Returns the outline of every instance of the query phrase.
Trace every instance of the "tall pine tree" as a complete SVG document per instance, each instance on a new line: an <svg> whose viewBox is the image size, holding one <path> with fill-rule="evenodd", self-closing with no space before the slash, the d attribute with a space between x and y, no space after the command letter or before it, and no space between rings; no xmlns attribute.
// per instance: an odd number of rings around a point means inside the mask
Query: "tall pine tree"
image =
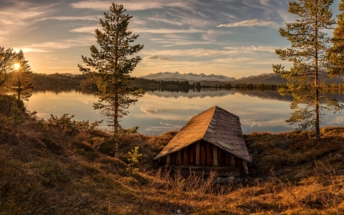
<svg viewBox="0 0 344 215"><path fill-rule="evenodd" d="M281 95L290 94L294 97L290 108L294 110L291 116L286 122L299 124L299 129L315 128L316 140L320 140L320 124L321 112L324 107L326 110L339 108L338 104L332 100L326 99L325 94L319 84L326 79L328 70L328 63L327 50L329 49L328 44L331 40L323 30L330 29L335 22L332 17L332 13L330 6L334 0L300 0L297 2L294 1L289 3L289 12L300 17L293 23L287 23L285 28L280 28L279 32L281 36L287 38L291 43L291 47L284 50L278 48L276 52L282 60L292 61L293 65L289 70L285 70L285 67L281 65L273 65L274 72L279 74L287 80L287 88L280 90Z"/></svg>
<svg viewBox="0 0 344 215"><path fill-rule="evenodd" d="M129 112L126 109L140 97L142 97L144 92L139 88L131 85L131 81L135 78L129 76L141 59L139 56L130 57L140 51L144 45L131 45L138 37L138 35L132 35L132 32L127 30L131 16L124 14L126 11L123 6L112 3L110 7L111 13L104 13L105 20L100 19L100 23L102 27L102 31L98 30L95 31L98 44L100 48L94 46L90 46L91 58L82 56L83 61L86 66L78 65L81 72L93 78L98 88L99 101L94 104L94 108L102 110L102 114L108 118L109 126L113 126L113 131L116 135L121 128L118 120Z"/></svg>

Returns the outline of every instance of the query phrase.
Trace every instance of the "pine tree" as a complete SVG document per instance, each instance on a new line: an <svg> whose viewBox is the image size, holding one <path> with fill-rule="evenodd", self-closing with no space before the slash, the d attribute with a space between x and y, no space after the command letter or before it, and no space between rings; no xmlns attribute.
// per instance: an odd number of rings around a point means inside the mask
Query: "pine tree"
<svg viewBox="0 0 344 215"><path fill-rule="evenodd" d="M9 48L5 50L3 47L0 47L0 85L2 93L11 93L15 94L18 100L24 99L28 99L31 95L33 87L33 81L32 72L27 60L25 60L24 54L22 50L19 51L19 53L14 52L13 49ZM17 71L14 67L14 64L19 64L19 68Z"/></svg>
<svg viewBox="0 0 344 215"><path fill-rule="evenodd" d="M14 61L15 53L12 48L5 49L5 48L0 46L0 86L2 90L3 90L5 82L9 79L8 78L9 73L13 72L13 65Z"/></svg>
<svg viewBox="0 0 344 215"><path fill-rule="evenodd" d="M128 112L126 109L140 97L142 97L144 92L138 87L131 86L131 82L135 79L129 75L141 60L140 56L129 57L139 52L143 47L143 45L131 45L139 36L131 34L133 33L127 30L131 16L124 14L126 11L123 6L112 3L110 7L111 13L104 13L105 20L100 19L100 23L104 31L96 30L95 32L99 49L94 46L90 46L91 58L81 56L86 66L78 65L81 72L93 78L98 88L99 101L94 104L94 108L102 110L102 114L109 119L109 126L113 126L113 130L116 135L121 128L119 122L119 118L125 116Z"/></svg>
<svg viewBox="0 0 344 215"><path fill-rule="evenodd" d="M14 59L14 63L19 64L19 69L12 72L10 76L9 83L9 91L10 91L16 94L17 100L26 100L32 95L32 91L34 87L33 84L33 76L30 65L29 65L27 60L25 60L24 54L22 50L20 50L19 53L16 53Z"/></svg>
<svg viewBox="0 0 344 215"><path fill-rule="evenodd" d="M292 61L293 65L289 70L285 70L285 67L281 65L273 65L273 70L287 80L287 88L281 89L280 92L282 95L291 94L293 97L293 101L291 104L291 109L295 110L287 121L292 124L299 124L299 129L315 128L316 140L320 140L320 120L321 112L324 108L327 109L338 110L339 107L336 101L326 99L324 92L320 84L327 76L328 61L327 52L330 39L323 30L330 29L335 22L332 17L332 13L330 6L334 0L300 0L297 2L294 1L289 3L289 12L300 17L293 23L287 23L285 28L280 28L279 32L282 37L286 37L291 43L291 47L284 50L278 48L276 52L282 60Z"/></svg>

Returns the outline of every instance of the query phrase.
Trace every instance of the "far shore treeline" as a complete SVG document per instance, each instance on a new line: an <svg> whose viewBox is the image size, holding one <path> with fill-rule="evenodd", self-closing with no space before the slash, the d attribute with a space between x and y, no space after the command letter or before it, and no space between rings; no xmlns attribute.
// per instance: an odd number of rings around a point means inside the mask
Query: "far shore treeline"
<svg viewBox="0 0 344 215"><path fill-rule="evenodd" d="M171 91L176 91L187 92L191 89L199 90L202 88L229 89L248 90L271 90L275 91L286 86L285 84L271 84L269 80L265 82L264 80L256 82L258 80L243 82L234 81L232 82L226 82L202 81L198 82L170 80L171 81L161 80L157 80L141 78L135 78L132 82L132 84L143 89L148 91L152 90ZM68 74L70 73L62 74L57 73L51 74L41 74L33 73L33 82L36 90L48 90L53 87L57 86L61 88L80 88L85 91L89 91L96 90L96 86L93 81L82 74ZM341 78L335 79L329 79L329 82L323 83L321 87L332 91L333 90L340 92L344 90L344 84Z"/></svg>

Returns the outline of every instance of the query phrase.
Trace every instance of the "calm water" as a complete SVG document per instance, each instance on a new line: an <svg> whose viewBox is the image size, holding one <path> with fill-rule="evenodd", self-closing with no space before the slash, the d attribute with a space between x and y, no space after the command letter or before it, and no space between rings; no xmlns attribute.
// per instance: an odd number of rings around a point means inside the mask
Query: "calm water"
<svg viewBox="0 0 344 215"><path fill-rule="evenodd" d="M277 92L269 91L206 90L205 90L199 92L188 91L188 93L182 92L148 92L135 104L129 108L129 115L122 119L121 125L127 129L138 125L140 133L154 135L158 135L171 130L178 130L183 126L194 116L211 107L216 105L240 117L242 128L244 133L250 133L256 131L265 131L276 132L293 130L295 128L284 121L291 115L290 104L291 98L281 97ZM54 90L56 91L47 91L35 92L27 104L29 110L38 112L38 117L47 118L52 114L58 116L65 114L74 115L76 120L87 120L94 121L103 119L98 112L93 109L93 103L97 101L97 97L91 94L85 94L77 90L63 91ZM322 126L330 125L333 126L339 126L344 124L344 113L339 113L335 115L328 112L324 119ZM339 100L344 101L344 95L334 95ZM106 128L105 119L102 128Z"/></svg>

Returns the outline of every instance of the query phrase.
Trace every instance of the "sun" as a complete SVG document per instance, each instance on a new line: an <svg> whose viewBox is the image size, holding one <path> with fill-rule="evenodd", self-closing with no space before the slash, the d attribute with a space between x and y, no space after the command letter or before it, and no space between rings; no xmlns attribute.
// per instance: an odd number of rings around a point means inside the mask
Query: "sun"
<svg viewBox="0 0 344 215"><path fill-rule="evenodd" d="M19 63L15 63L13 66L15 70L21 69L19 68L21 67Z"/></svg>

